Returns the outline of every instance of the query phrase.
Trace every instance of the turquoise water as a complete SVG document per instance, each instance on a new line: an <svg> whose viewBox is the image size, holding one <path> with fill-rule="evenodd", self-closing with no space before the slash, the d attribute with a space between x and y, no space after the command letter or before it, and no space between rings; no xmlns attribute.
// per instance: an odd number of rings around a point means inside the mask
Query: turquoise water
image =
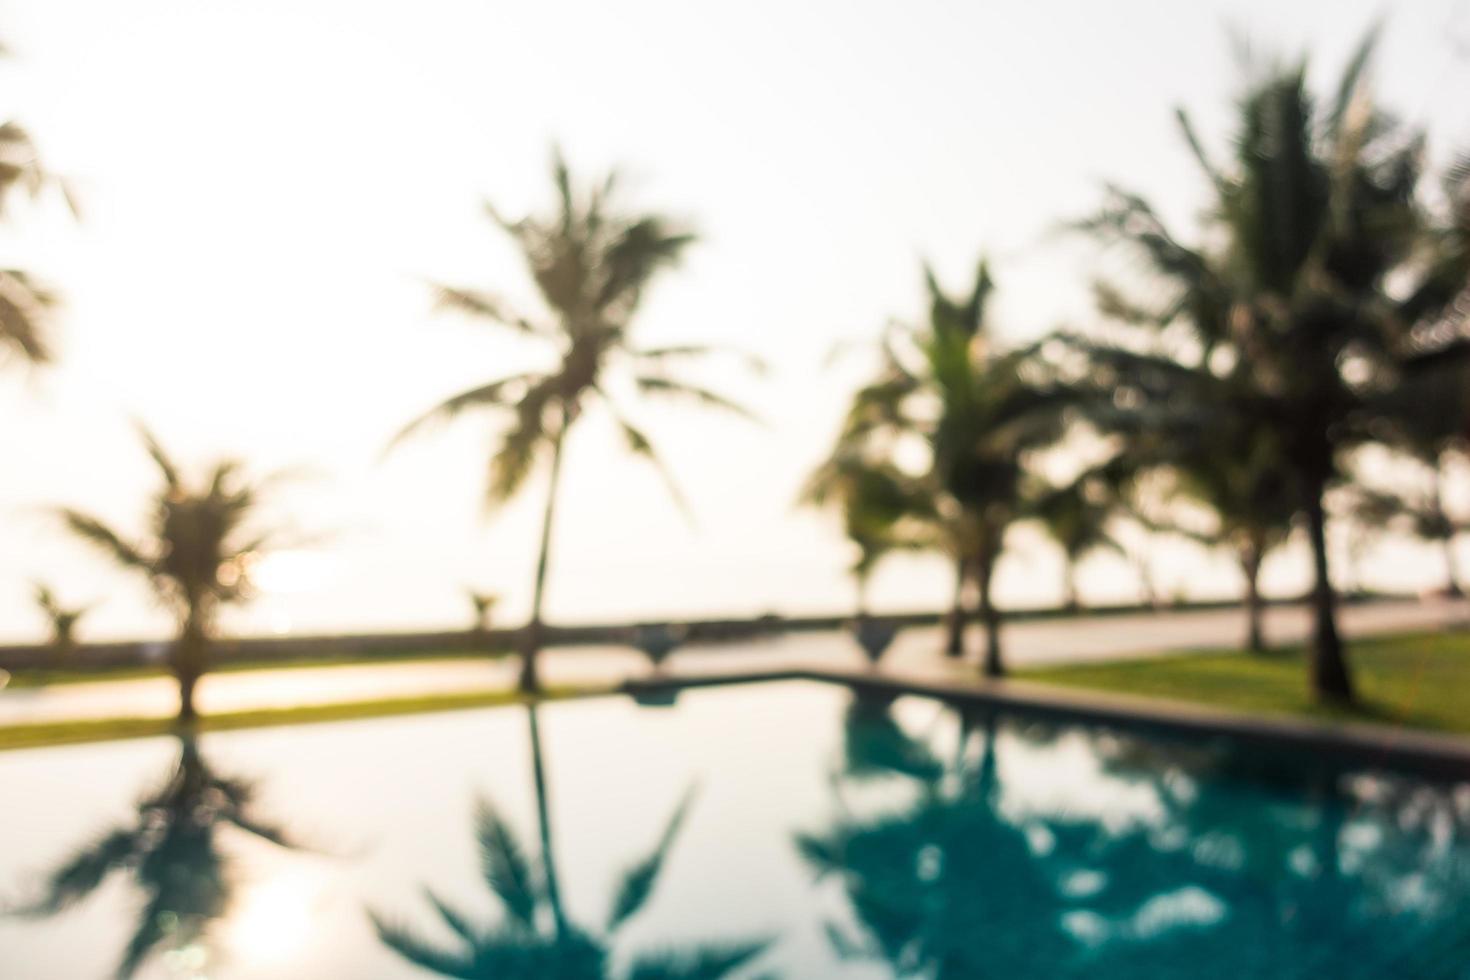
<svg viewBox="0 0 1470 980"><path fill-rule="evenodd" d="M1125 977L1470 977L1470 787L1388 774L1334 770L1299 758L1000 715L966 714L931 700L864 701L837 687L801 682L685 691L670 705L642 705L620 698L212 735L191 744L162 739L0 753L0 978L422 978Z"/></svg>

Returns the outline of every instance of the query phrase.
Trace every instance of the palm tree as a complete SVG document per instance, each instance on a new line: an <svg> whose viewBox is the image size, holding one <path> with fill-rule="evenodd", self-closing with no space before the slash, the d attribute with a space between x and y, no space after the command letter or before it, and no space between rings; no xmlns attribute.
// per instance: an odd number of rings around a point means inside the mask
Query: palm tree
<svg viewBox="0 0 1470 980"><path fill-rule="evenodd" d="M915 481L890 463L863 459L860 447L848 446L841 437L832 455L814 470L801 490L798 504L822 509L834 505L840 508L845 535L857 551L850 570L856 589L856 611L859 618L866 617L868 608L868 586L872 573L883 558L896 549L910 546L911 537L905 535L906 523L923 504L922 496L916 496Z"/></svg>
<svg viewBox="0 0 1470 980"><path fill-rule="evenodd" d="M587 408L600 404L613 418L631 452L652 462L682 506L683 500L648 437L625 416L610 394L612 375L625 370L638 391L650 397L683 400L748 416L746 410L711 390L678 380L669 371L673 363L711 352L710 347L691 345L638 348L632 342L631 327L648 287L659 273L676 265L695 236L662 216L617 210L615 174L588 192L577 188L559 151L552 160L558 207L550 215L509 220L487 204L488 215L517 244L550 315L544 319L518 314L492 292L444 286L438 289L440 307L473 315L541 341L556 350L556 367L502 377L449 398L406 427L394 438L394 443L433 421L449 420L469 410L492 410L510 417L492 457L487 497L492 504L512 498L539 462L549 457L549 476L529 624L524 631L520 689L531 694L539 689L537 662L543 631L542 615L559 478L567 434Z"/></svg>
<svg viewBox="0 0 1470 980"><path fill-rule="evenodd" d="M478 801L475 824L485 882L504 912L496 923L484 926L428 889L427 897L456 940L449 949L429 942L410 929L369 911L380 941L408 961L432 973L467 980L537 980L546 976L573 980L602 980L612 975L610 955L624 928L647 906L694 797L688 792L670 817L651 852L629 866L622 875L604 927L597 931L574 924L564 908L553 853L544 769L535 704L528 704L540 835L540 867L532 860L515 831L488 799ZM632 980L656 977L672 980L719 980L760 955L770 943L765 940L635 953L624 975Z"/></svg>
<svg viewBox="0 0 1470 980"><path fill-rule="evenodd" d="M1173 518L1144 513L1137 499L1128 504L1128 511L1150 531L1176 534L1210 547L1228 549L1243 574L1248 649L1265 650L1260 572L1266 556L1288 539L1301 499L1284 456L1284 443L1274 419L1231 377L1219 378L1205 366L1171 363L1166 353L1139 353L1127 347L1069 338L1070 345L1086 352L1091 375L1084 384L1091 392L1088 414L1095 426L1122 440L1123 449L1096 470L1116 492L1137 497L1142 474L1161 476L1170 498L1183 498L1213 511L1215 526L1203 532Z"/></svg>
<svg viewBox="0 0 1470 980"><path fill-rule="evenodd" d="M46 334L46 322L57 301L56 295L24 271L17 269L0 269L0 361L10 354L24 363L39 365L48 363L53 356ZM67 185L43 168L35 145L29 133L15 121L0 122L0 218L6 217L8 205L18 194L34 198L51 186L59 187L73 213L77 208ZM0 58L8 53L0 46Z"/></svg>
<svg viewBox="0 0 1470 980"><path fill-rule="evenodd" d="M281 847L295 847L283 828L254 814L254 787L247 781L218 775L207 763L191 735L179 735L179 759L162 785L139 802L134 822L105 831L71 855L50 873L41 896L16 910L26 916L56 915L83 900L119 871L132 878L145 898L137 912L138 923L115 973L120 980L132 977L157 947L166 944L180 950L204 938L211 923L229 912L234 885L227 857L219 849L217 835L222 827L231 826Z"/></svg>
<svg viewBox="0 0 1470 980"><path fill-rule="evenodd" d="M67 508L60 514L71 531L125 569L145 578L164 606L174 614L179 632L170 652L169 666L180 686L179 721L190 723L196 718L194 695L197 682L209 668L219 608L248 599L250 561L277 541L277 534L254 529L267 481L250 482L243 476L241 463L227 460L215 464L204 481L192 484L146 428L139 432L164 481L152 502L145 540L133 542L95 517Z"/></svg>
<svg viewBox="0 0 1470 980"><path fill-rule="evenodd" d="M1010 524L1026 516L1037 489L1024 464L1028 454L1051 445L1060 437L1068 392L1030 376L1037 363L1033 349L1001 350L990 331L986 309L994 286L986 261L981 260L969 294L957 299L945 293L931 269L924 268L931 309L925 327L894 326L883 344L883 364L878 379L857 392L841 441L871 459L890 459L902 444L922 446L927 452L923 504L917 515L928 520L930 545L945 550L957 568L951 651L962 648L966 613L961 604L966 584L975 583L987 639L984 669L988 677L1004 673L1000 637L1000 615L992 597L992 579Z"/></svg>
<svg viewBox="0 0 1470 980"><path fill-rule="evenodd" d="M50 646L58 661L67 659L76 649L75 629L78 623L90 610L91 606L63 606L49 585L37 582L34 587L34 596L37 607L47 618L51 628Z"/></svg>
<svg viewBox="0 0 1470 980"><path fill-rule="evenodd" d="M466 590L466 595L473 609L472 632L482 637L489 631L493 611L499 600L499 595L492 593L481 592L471 588Z"/></svg>
<svg viewBox="0 0 1470 980"><path fill-rule="evenodd" d="M1181 245L1142 197L1114 190L1104 211L1087 226L1106 239L1128 243L1145 260L1146 274L1161 294L1141 301L1112 286L1100 292L1105 310L1168 335L1182 327L1192 335L1193 349L1175 355L1174 363L1230 379L1281 436L1284 464L1298 497L1313 557L1314 626L1311 683L1319 698L1351 701L1354 688L1337 625L1327 546L1325 494L1346 477L1341 464L1347 449L1379 437L1386 415L1380 400L1433 361L1463 355L1463 339L1425 335L1385 285L1391 276L1416 274L1410 263L1419 236L1416 197L1421 158L1421 138L1372 106L1362 79L1374 46L1371 34L1358 49L1331 97L1317 101L1306 85L1306 64L1253 63L1236 124L1234 161L1217 167L1181 112L1184 134L1214 194L1202 249Z"/></svg>
<svg viewBox="0 0 1470 980"><path fill-rule="evenodd" d="M1047 532L1064 553L1064 608L1075 611L1081 608L1076 582L1076 566L1090 554L1101 551L1110 551L1126 556L1126 552L1110 529L1119 508L1112 491L1095 473L1085 473L1073 481L1045 492L1035 504L1035 511Z"/></svg>

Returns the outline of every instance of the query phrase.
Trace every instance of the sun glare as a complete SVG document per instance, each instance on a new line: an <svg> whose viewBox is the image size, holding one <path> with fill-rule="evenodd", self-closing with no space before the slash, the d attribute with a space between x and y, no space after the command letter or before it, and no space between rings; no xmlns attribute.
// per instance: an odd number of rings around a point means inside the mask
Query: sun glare
<svg viewBox="0 0 1470 980"><path fill-rule="evenodd" d="M318 553L296 550L287 550L261 555L250 564L250 580L263 592L270 594L289 594L307 592L320 588L330 577L330 561Z"/></svg>
<svg viewBox="0 0 1470 980"><path fill-rule="evenodd" d="M272 964L286 961L305 945L311 933L314 912L320 896L321 883L319 877L298 869L255 883L244 892L227 928L228 944L232 956L241 961L259 964Z"/></svg>

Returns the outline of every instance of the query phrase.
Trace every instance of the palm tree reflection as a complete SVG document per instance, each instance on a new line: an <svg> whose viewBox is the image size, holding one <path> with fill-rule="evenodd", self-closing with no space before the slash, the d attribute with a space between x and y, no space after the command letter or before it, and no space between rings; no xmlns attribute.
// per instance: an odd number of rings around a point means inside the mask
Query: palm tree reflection
<svg viewBox="0 0 1470 980"><path fill-rule="evenodd" d="M611 953L624 928L646 907L693 800L692 790L686 793L666 823L652 851L623 871L606 923L599 929L586 929L569 919L562 900L551 837L545 762L535 704L529 704L528 711L540 844L539 863L531 858L517 834L487 797L478 802L475 821L483 878L502 911L497 921L483 925L427 888L427 899L456 939L451 947L438 945L375 912L369 913L381 941L408 961L445 977L506 980L600 980L614 975ZM765 939L708 944L635 953L621 975L631 980L719 980L759 956L769 944Z"/></svg>
<svg viewBox="0 0 1470 980"><path fill-rule="evenodd" d="M1098 732L1039 731L982 715L962 719L959 749L946 762L924 741L907 734L884 707L859 700L850 712L836 814L824 830L797 835L797 850L812 868L841 881L851 915L828 922L827 935L838 957L882 962L895 976L956 977L1152 976L1156 975L1310 977L1461 976L1470 956L1470 921L1458 913L1470 899L1470 788L1306 768L1299 760L1254 758L1217 746L1185 746ZM1022 750L1014 757L1039 772L1065 761L1061 740L1079 737L1103 763L1101 792L1089 795L1075 774L1076 800L1152 799L1152 813L1084 812L1080 805L1042 814L1005 789L997 761L997 729ZM871 795L849 792L876 773L901 780L883 808L871 808Z"/></svg>
<svg viewBox="0 0 1470 980"><path fill-rule="evenodd" d="M49 874L42 896L18 910L23 915L46 916L56 914L87 898L117 871L130 875L144 899L137 915L137 925L115 972L118 978L130 978L154 952L163 949L204 955L210 925L230 910L234 887L229 858L219 848L218 831L227 825L282 847L294 847L282 827L264 820L254 813L252 782L220 775L205 760L192 736L181 735L178 761L160 787L139 802L135 821L111 828L77 850Z"/></svg>

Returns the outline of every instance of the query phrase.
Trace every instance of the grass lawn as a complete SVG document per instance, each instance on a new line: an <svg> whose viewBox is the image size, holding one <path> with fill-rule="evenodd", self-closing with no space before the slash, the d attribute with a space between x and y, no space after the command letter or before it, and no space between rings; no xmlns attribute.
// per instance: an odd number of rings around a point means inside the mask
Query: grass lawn
<svg viewBox="0 0 1470 980"><path fill-rule="evenodd" d="M360 702L252 710L200 716L195 730L206 732L279 725L325 722L416 713L488 707L517 703L522 699L516 691L483 691L394 698ZM170 718L113 718L28 724L0 727L0 751L54 745L162 735L176 731L176 722ZM542 695L542 700L555 700L609 693L610 688L550 688Z"/></svg>
<svg viewBox="0 0 1470 980"><path fill-rule="evenodd" d="M1446 732L1470 734L1470 630L1382 637L1351 642L1348 655L1358 689L1360 705L1350 709L1319 706L1309 694L1306 654L1302 647L1288 647L1260 655L1241 651L1213 651L1107 663L1065 666L1018 672L1018 678L1052 684L1202 703L1215 707L1253 712L1381 722Z"/></svg>
<svg viewBox="0 0 1470 980"><path fill-rule="evenodd" d="M508 651L480 651L452 650L430 651L416 650L375 654L325 654L286 659L242 659L224 662L211 667L210 673L224 673L259 670L275 670L310 667L372 665L432 660L492 659L508 655ZM62 665L54 668L15 671L5 686L13 688L32 688L58 684L107 681L169 676L168 670L163 665L152 664L94 668Z"/></svg>

